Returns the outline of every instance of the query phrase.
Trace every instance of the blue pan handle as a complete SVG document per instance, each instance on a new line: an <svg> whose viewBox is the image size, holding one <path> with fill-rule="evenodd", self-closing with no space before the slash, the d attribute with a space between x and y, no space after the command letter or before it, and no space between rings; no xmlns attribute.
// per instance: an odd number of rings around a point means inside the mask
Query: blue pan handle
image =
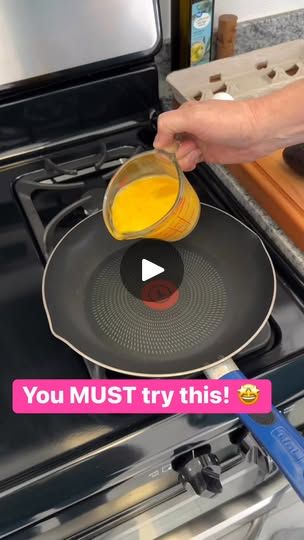
<svg viewBox="0 0 304 540"><path fill-rule="evenodd" d="M242 422L271 456L281 471L288 480L300 498L304 501L304 438L286 419L283 414L273 407L271 412L267 414L240 414L239 416ZM224 374L220 379L238 379L242 380L247 378L238 370Z"/></svg>

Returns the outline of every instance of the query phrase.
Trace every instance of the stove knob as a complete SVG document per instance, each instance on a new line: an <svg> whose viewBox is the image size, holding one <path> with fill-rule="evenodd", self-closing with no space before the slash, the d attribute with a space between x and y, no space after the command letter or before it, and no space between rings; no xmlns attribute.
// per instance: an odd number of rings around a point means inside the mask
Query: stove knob
<svg viewBox="0 0 304 540"><path fill-rule="evenodd" d="M178 470L180 481L184 484L190 484L197 495L208 497L214 496L222 491L222 485L220 479L220 473L221 471L218 459L214 454L204 454L196 457L190 456Z"/></svg>
<svg viewBox="0 0 304 540"><path fill-rule="evenodd" d="M259 470L260 474L262 480L269 474L276 470L276 466L271 458L257 442L254 438L251 433L245 431L241 436L238 443L239 447L247 462L256 464Z"/></svg>

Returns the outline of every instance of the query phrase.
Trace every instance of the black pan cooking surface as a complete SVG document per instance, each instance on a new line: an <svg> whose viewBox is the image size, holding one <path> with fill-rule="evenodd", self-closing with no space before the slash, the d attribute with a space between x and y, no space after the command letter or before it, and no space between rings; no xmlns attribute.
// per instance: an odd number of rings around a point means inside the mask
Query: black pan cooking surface
<svg viewBox="0 0 304 540"><path fill-rule="evenodd" d="M81 222L59 243L49 260L45 271L43 289L44 302L54 333L87 358L109 368L129 374L160 376L181 374L201 370L208 365L238 352L261 328L269 315L274 296L275 283L273 267L260 239L246 227L227 214L212 207L203 205L199 224L190 236L174 244L184 262L184 278L179 290L179 301L167 311L156 312L126 290L120 278L120 263L131 242L122 244L111 237L105 228L100 212Z"/></svg>

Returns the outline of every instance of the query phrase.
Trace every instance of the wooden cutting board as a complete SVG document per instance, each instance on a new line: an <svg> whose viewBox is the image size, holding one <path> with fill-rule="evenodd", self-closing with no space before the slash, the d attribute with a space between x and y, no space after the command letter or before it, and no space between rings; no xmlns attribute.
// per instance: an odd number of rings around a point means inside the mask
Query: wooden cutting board
<svg viewBox="0 0 304 540"><path fill-rule="evenodd" d="M255 162L228 166L227 167L245 189L267 212L280 227L293 241L300 249L304 251L304 177L297 174L285 163L282 157L282 149L272 154Z"/></svg>

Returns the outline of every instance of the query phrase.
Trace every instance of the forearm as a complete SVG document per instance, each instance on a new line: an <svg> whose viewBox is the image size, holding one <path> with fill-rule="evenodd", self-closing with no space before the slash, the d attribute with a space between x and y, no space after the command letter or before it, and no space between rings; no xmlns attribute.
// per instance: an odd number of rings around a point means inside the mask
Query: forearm
<svg viewBox="0 0 304 540"><path fill-rule="evenodd" d="M256 128L259 132L263 145L267 140L274 149L282 148L299 143L304 142L304 80L289 85L282 89L273 93L255 100L250 100L250 107L255 118Z"/></svg>

